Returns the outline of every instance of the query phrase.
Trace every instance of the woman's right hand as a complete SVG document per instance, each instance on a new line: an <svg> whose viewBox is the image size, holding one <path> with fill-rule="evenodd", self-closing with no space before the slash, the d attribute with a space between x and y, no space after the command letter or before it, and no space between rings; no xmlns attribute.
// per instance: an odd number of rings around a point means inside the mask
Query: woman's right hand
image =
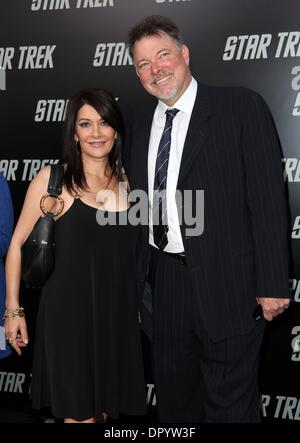
<svg viewBox="0 0 300 443"><path fill-rule="evenodd" d="M5 334L6 338L14 350L21 356L21 348L27 346L28 342L29 343L26 324L25 317L16 316L14 317L6 317L4 324Z"/></svg>
<svg viewBox="0 0 300 443"><path fill-rule="evenodd" d="M42 196L46 193L50 175L50 166L46 166L39 172L31 182L27 191L25 199L21 213L12 237L5 261L6 279L6 307L8 311L19 310L19 294L21 274L21 249L24 243L30 234L36 222L42 214L40 207L40 201ZM16 315L6 316L4 325L6 337L10 344L19 355L21 355L21 348L28 344L28 339L26 323L24 316Z"/></svg>

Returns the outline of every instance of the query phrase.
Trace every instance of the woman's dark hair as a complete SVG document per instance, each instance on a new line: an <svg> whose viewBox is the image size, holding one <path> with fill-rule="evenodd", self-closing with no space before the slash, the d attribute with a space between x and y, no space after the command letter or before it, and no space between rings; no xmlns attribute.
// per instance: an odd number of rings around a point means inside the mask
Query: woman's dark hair
<svg viewBox="0 0 300 443"><path fill-rule="evenodd" d="M67 107L66 116L63 129L63 140L64 144L63 155L63 159L67 166L64 178L64 184L69 192L76 192L75 188L85 190L87 190L88 186L84 172L83 167L80 148L74 138L75 126L78 113L82 106L86 104L94 108L107 124L117 131L117 137L109 156L109 164L112 169L112 174L110 178L116 173L119 179L121 178L121 148L124 135L124 126L121 113L115 99L108 91L101 89L86 89L79 92L70 98Z"/></svg>
<svg viewBox="0 0 300 443"><path fill-rule="evenodd" d="M129 52L132 58L133 56L133 50L135 42L145 37L157 36L164 32L166 34L173 39L178 46L181 46L184 42L182 37L176 24L169 18L164 16L158 15L153 15L145 18L131 28L128 35Z"/></svg>

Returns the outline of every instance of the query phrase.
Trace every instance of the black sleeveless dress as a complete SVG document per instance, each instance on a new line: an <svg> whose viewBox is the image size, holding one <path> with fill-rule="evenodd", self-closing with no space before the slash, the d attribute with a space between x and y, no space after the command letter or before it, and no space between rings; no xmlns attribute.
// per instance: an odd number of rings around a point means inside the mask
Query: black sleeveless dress
<svg viewBox="0 0 300 443"><path fill-rule="evenodd" d="M139 226L121 225L120 218L128 215L128 210L117 213L106 213L116 216L116 225L100 226L96 221L97 209L85 204L79 199L75 199L71 207L56 223L55 231L56 251L55 269L43 289L41 297L37 322L31 391L34 408L51 407L54 417L70 417L77 420L82 420L92 417L100 417L100 412L106 411L110 417L117 419L120 413L136 415L146 414L146 400L136 290L136 248Z"/></svg>

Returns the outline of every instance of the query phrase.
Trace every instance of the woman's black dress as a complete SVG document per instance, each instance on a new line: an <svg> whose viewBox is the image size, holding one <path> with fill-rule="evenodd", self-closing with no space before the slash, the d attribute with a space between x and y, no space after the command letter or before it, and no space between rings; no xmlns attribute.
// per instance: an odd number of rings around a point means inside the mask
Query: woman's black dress
<svg viewBox="0 0 300 443"><path fill-rule="evenodd" d="M55 269L42 291L37 322L31 392L34 408L51 407L53 415L57 417L68 417L78 420L82 420L92 417L100 417L101 411L106 411L110 417L117 419L120 413L138 415L146 413L145 398L145 389L135 281L136 277L136 247L139 227L128 224L122 225L121 219L128 216L128 210L117 213L106 213L102 211L97 214L116 217L116 225L100 226L96 221L97 209L85 204L78 197L71 207L55 224L56 257Z"/></svg>

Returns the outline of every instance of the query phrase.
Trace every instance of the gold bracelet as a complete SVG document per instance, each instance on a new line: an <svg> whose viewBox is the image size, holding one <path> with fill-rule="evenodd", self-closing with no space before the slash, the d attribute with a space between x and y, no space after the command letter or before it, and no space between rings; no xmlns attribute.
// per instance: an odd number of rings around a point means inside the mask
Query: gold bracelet
<svg viewBox="0 0 300 443"><path fill-rule="evenodd" d="M6 309L3 316L3 321L6 318L20 316L20 317L24 317L25 315L24 309L23 307L20 307L16 308Z"/></svg>

